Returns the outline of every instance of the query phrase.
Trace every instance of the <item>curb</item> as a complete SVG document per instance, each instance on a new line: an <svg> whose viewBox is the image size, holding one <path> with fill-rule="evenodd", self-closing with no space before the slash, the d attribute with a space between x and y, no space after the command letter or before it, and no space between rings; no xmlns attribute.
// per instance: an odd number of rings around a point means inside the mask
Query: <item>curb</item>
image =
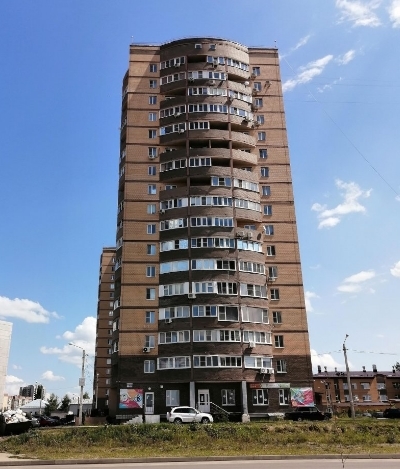
<svg viewBox="0 0 400 469"><path fill-rule="evenodd" d="M110 464L143 463L190 462L213 461L229 461L262 460L313 460L336 459L342 459L342 455L331 454L325 455L267 455L245 456L220 456L198 457L167 457L131 458L83 459L38 460L28 460L13 458L6 460L0 461L0 466L23 466L46 465L63 465L86 464ZM343 459L400 459L400 453L386 454L381 454L355 454L343 455Z"/></svg>

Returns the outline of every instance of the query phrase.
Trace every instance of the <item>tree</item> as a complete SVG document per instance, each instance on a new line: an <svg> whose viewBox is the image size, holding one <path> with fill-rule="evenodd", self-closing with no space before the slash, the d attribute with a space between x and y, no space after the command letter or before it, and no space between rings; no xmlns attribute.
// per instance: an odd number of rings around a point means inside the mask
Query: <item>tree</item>
<svg viewBox="0 0 400 469"><path fill-rule="evenodd" d="M59 409L59 410L63 412L67 412L69 411L69 407L71 402L71 400L67 394L62 398L62 400Z"/></svg>
<svg viewBox="0 0 400 469"><path fill-rule="evenodd" d="M89 392L85 392L83 395L83 399L90 399L90 397L88 393Z"/></svg>
<svg viewBox="0 0 400 469"><path fill-rule="evenodd" d="M52 393L47 401L48 402L45 407L44 413L46 414L44 415L50 416L52 412L58 410L59 404L59 398L53 393Z"/></svg>
<svg viewBox="0 0 400 469"><path fill-rule="evenodd" d="M43 385L39 384L38 384L35 391L35 399L44 399L44 390Z"/></svg>
<svg viewBox="0 0 400 469"><path fill-rule="evenodd" d="M393 369L396 371L400 371L400 363L398 362L397 361L395 365L393 365Z"/></svg>

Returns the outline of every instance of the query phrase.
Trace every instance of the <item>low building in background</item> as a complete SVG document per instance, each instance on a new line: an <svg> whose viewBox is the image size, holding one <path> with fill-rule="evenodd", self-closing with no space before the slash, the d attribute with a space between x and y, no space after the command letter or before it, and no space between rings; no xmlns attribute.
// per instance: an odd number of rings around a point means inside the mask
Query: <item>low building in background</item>
<svg viewBox="0 0 400 469"><path fill-rule="evenodd" d="M364 366L362 371L350 371L350 378L353 400L356 412L375 411L382 410L394 405L400 407L400 372L394 368L390 371L378 371L377 367L373 364L372 371L367 370ZM335 369L334 371L328 371L326 366L324 371L318 366L318 372L314 376L314 385L315 401L317 405L324 409L331 409L335 412L347 412L350 407L350 398L346 372Z"/></svg>

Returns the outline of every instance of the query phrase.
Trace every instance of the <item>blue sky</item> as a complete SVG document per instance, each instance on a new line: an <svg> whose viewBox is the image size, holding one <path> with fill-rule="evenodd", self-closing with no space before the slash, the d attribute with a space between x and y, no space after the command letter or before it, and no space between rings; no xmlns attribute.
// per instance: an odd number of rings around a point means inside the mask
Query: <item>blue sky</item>
<svg viewBox="0 0 400 469"><path fill-rule="evenodd" d="M400 291L400 179L400 129L400 63L397 56L400 45L400 0L286 0L274 1L204 0L200 3L179 0L143 2L123 0L34 0L2 0L0 7L0 50L3 68L0 77L0 214L0 318L14 323L7 379L9 392L14 394L21 385L42 382L48 391L61 396L77 392L81 351L66 344L71 341L87 349L87 390L91 393L92 383L99 258L102 247L115 244L121 86L122 78L128 66L129 42L161 43L187 36L215 36L231 39L247 45L277 46L281 56L281 66L310 335L314 365L343 368L342 344L346 333L352 370L363 366L387 370L400 359L398 314Z"/></svg>

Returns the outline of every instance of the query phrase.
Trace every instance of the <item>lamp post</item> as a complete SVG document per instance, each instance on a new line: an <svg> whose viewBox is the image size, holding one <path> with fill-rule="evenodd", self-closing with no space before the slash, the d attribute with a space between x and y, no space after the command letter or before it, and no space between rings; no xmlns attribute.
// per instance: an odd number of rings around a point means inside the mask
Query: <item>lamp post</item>
<svg viewBox="0 0 400 469"><path fill-rule="evenodd" d="M82 350L82 367L81 378L79 379L80 393L79 412L78 425L81 426L83 421L82 416L83 418L82 412L83 414L83 391L85 384L85 379L84 375L85 367L85 358L86 354L84 349L81 347L73 343L69 343L69 345L74 346Z"/></svg>
<svg viewBox="0 0 400 469"><path fill-rule="evenodd" d="M351 418L354 419L355 417L355 411L352 392L350 376L350 374L347 357L347 350L345 344L346 340L348 337L347 333L343 344L343 349L345 361L347 379L347 383L349 392L349 397L351 414Z"/></svg>
<svg viewBox="0 0 400 469"><path fill-rule="evenodd" d="M95 406L97 412L98 406L98 393L99 377L99 373L97 373L96 376L96 389Z"/></svg>

